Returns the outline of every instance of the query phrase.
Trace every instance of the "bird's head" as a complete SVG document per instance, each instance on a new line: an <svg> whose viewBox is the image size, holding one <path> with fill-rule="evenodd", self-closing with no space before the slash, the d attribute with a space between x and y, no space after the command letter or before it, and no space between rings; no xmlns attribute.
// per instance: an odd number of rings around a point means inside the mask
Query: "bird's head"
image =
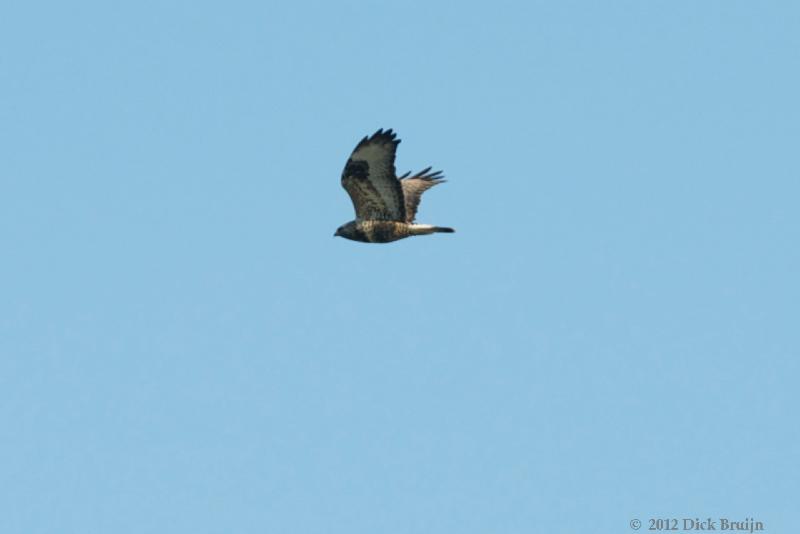
<svg viewBox="0 0 800 534"><path fill-rule="evenodd" d="M337 228L336 232L334 233L334 237L346 237L350 234L351 228L348 227L353 226L353 222L345 224Z"/></svg>
<svg viewBox="0 0 800 534"><path fill-rule="evenodd" d="M356 240L364 240L363 232L360 232L358 229L355 221L351 221L339 227L335 232L334 237L339 236L347 239Z"/></svg>

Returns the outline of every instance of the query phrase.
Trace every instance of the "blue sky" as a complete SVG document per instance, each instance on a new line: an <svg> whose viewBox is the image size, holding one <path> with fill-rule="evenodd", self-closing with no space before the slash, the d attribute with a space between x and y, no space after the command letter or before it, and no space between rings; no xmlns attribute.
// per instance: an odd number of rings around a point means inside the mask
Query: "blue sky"
<svg viewBox="0 0 800 534"><path fill-rule="evenodd" d="M0 290L0 530L4 533L432 533L627 532L633 518L754 517L775 533L792 530L800 487L799 372L800 114L800 8L796 2L676 1L554 2L6 2L0 12ZM378 246L331 238L353 212L338 176L356 141L382 127L399 132L398 170L443 169L449 182L425 194L418 219L459 231Z"/></svg>

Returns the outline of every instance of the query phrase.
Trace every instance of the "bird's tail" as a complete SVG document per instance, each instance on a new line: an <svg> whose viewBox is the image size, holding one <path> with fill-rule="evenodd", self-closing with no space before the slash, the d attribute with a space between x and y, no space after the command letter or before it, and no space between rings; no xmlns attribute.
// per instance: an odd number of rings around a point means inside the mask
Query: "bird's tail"
<svg viewBox="0 0 800 534"><path fill-rule="evenodd" d="M453 228L436 226L424 224L414 224L410 226L411 235L425 235L435 233L454 233L455 231Z"/></svg>

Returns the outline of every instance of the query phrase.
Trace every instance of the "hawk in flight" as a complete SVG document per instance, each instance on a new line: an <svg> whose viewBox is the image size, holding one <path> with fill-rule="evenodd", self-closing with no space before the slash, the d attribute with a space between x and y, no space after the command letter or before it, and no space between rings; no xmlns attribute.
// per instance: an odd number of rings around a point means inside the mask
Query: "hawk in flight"
<svg viewBox="0 0 800 534"><path fill-rule="evenodd" d="M372 243L386 243L412 236L441 232L448 233L455 231L451 228L415 223L414 219L422 194L431 187L443 182L441 171L431 172L429 167L412 176L409 172L397 178L395 168L395 152L400 141L391 129L385 131L381 129L370 137L364 137L355 148L345 166L341 180L342 185L351 198L355 209L356 218L338 228L334 235L357 241Z"/></svg>

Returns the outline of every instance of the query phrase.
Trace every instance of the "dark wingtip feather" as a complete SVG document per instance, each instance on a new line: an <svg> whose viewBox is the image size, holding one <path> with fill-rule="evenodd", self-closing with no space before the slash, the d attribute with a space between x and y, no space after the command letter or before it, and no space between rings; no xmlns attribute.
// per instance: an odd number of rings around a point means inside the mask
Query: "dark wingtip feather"
<svg viewBox="0 0 800 534"><path fill-rule="evenodd" d="M385 130L382 128L376 131L373 135L366 138L367 142L375 141L392 142L396 145L400 143L400 139L396 139L397 134L390 128Z"/></svg>
<svg viewBox="0 0 800 534"><path fill-rule="evenodd" d="M436 171L432 173L428 174L432 167L429 167L411 176L408 175L411 173L407 173L399 178L416 179L432 182L441 183L445 182L444 178L443 171Z"/></svg>
<svg viewBox="0 0 800 534"><path fill-rule="evenodd" d="M356 146L354 150L356 150L370 143L376 142L381 143L392 143L396 146L400 143L400 139L396 139L396 134L390 129L385 130L381 128L377 130L374 134L365 136L361 140Z"/></svg>

